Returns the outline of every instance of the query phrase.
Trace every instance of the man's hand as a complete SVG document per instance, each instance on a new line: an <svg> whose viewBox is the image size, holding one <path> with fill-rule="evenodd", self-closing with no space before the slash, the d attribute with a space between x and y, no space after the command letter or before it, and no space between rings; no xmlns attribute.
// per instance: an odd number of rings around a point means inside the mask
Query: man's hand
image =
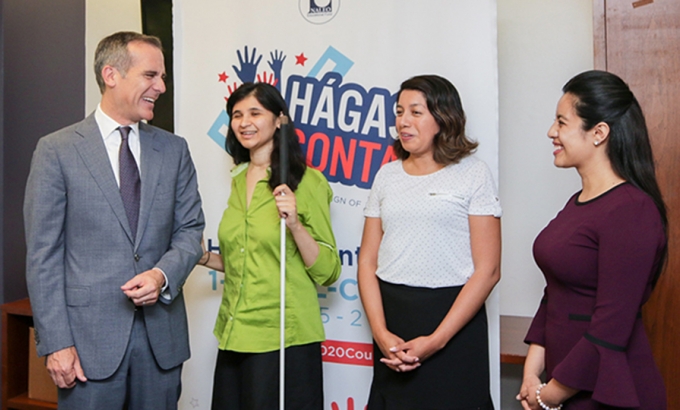
<svg viewBox="0 0 680 410"><path fill-rule="evenodd" d="M87 379L81 366L77 352L74 346L66 348L47 355L46 366L48 371L53 381L59 388L68 389L73 388L76 384L76 379L86 383Z"/></svg>
<svg viewBox="0 0 680 410"><path fill-rule="evenodd" d="M156 303L160 294L162 288L165 282L165 276L156 268L138 274L120 288L130 300L131 299L136 306L152 305Z"/></svg>

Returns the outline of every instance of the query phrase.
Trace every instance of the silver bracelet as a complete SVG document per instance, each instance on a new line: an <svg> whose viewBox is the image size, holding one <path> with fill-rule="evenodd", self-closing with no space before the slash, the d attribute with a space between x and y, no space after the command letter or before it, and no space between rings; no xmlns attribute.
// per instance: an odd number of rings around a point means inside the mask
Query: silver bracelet
<svg viewBox="0 0 680 410"><path fill-rule="evenodd" d="M537 402L542 409L545 410L561 410L563 405L561 404L555 407L550 407L543 402L540 397L540 393L543 388L548 384L544 383L540 385L539 386L536 391L536 398Z"/></svg>

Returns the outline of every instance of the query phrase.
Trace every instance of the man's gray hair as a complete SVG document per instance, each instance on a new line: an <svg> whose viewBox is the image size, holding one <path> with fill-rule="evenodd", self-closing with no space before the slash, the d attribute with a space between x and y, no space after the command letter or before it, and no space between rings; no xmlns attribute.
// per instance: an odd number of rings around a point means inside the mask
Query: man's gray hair
<svg viewBox="0 0 680 410"><path fill-rule="evenodd" d="M162 43L158 37L146 35L134 32L117 32L101 40L96 48L95 55L94 67L97 83L102 94L105 90L105 83L102 74L102 69L107 65L114 67L124 76L132 64L132 60L127 47L129 43L137 41L146 43L162 50Z"/></svg>

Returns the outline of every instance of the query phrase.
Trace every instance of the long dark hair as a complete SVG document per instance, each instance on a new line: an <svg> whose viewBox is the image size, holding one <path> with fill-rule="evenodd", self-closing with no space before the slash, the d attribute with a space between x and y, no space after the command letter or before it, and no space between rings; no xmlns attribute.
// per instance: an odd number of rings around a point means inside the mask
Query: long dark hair
<svg viewBox="0 0 680 410"><path fill-rule="evenodd" d="M466 118L458 91L447 79L436 75L419 75L411 78L403 82L397 95L397 101L404 90L413 90L422 92L425 97L428 109L435 119L440 129L433 139L433 157L436 163L447 165L458 162L463 158L471 154L479 144L468 139L465 134ZM395 139L393 147L395 155L402 160L408 158L409 154L403 147L399 139Z"/></svg>
<svg viewBox="0 0 680 410"><path fill-rule="evenodd" d="M666 237L668 237L668 224L666 207L657 182L653 157L646 124L640 105L626 83L616 75L603 71L591 70L579 74L566 83L561 91L575 96L575 109L577 114L583 121L583 130L588 131L601 122L606 123L610 129L606 151L615 173L650 196L654 202L661 216ZM661 262L653 280L655 284L665 264L667 253L667 246L663 253Z"/></svg>
<svg viewBox="0 0 680 410"><path fill-rule="evenodd" d="M231 127L231 118L234 106L242 100L253 95L261 105L276 116L282 114L290 118L287 105L278 90L274 87L266 83L252 83L248 82L243 84L232 93L227 102L226 110L230 118L230 122L225 145L226 150L232 157L236 165L250 161L250 151L243 147L236 137ZM288 147L289 165L288 179L287 184L291 190L296 191L306 169L305 160L297 137L296 135L286 139ZM280 135L280 129L276 128L273 138L273 148L270 159L271 174L268 183L272 190L280 184L280 177L281 173L279 153ZM288 120L291 128L295 129L292 120Z"/></svg>

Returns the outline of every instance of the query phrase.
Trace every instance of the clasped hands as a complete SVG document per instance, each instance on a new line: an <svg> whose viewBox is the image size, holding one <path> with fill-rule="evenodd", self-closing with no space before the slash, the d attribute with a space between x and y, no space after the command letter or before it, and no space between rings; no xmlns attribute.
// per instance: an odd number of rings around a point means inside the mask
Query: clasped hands
<svg viewBox="0 0 680 410"><path fill-rule="evenodd" d="M542 410L536 399L536 392L541 383L540 377L531 375L533 376L525 376L519 393L515 398L521 403L523 410Z"/></svg>
<svg viewBox="0 0 680 410"><path fill-rule="evenodd" d="M544 388L541 389L541 398L544 405L550 408L560 408L565 401L577 393L579 391L561 383L555 379L551 379ZM537 375L525 373L520 391L516 398L521 404L524 410L540 410L545 407L538 402L537 393L542 384L541 380Z"/></svg>
<svg viewBox="0 0 680 410"><path fill-rule="evenodd" d="M152 305L156 303L163 287L165 283L165 277L161 271L157 268L153 268L137 275L124 284L121 289L130 300L137 306Z"/></svg>
<svg viewBox="0 0 680 410"><path fill-rule="evenodd" d="M425 336L421 336L406 342L395 334L386 331L383 336L376 338L377 343L385 357L379 360L391 369L397 372L405 372L414 370L421 366L422 362L442 348L437 345L432 335Z"/></svg>
<svg viewBox="0 0 680 410"><path fill-rule="evenodd" d="M47 356L46 361L46 367L48 372L56 386L60 388L67 389L73 388L76 384L76 380L83 382L87 381L75 346L71 346L52 353ZM165 276L157 269L155 268L138 274L122 286L121 289L125 294L135 305L140 306L152 305L157 302L159 296L162 288L165 282Z"/></svg>

